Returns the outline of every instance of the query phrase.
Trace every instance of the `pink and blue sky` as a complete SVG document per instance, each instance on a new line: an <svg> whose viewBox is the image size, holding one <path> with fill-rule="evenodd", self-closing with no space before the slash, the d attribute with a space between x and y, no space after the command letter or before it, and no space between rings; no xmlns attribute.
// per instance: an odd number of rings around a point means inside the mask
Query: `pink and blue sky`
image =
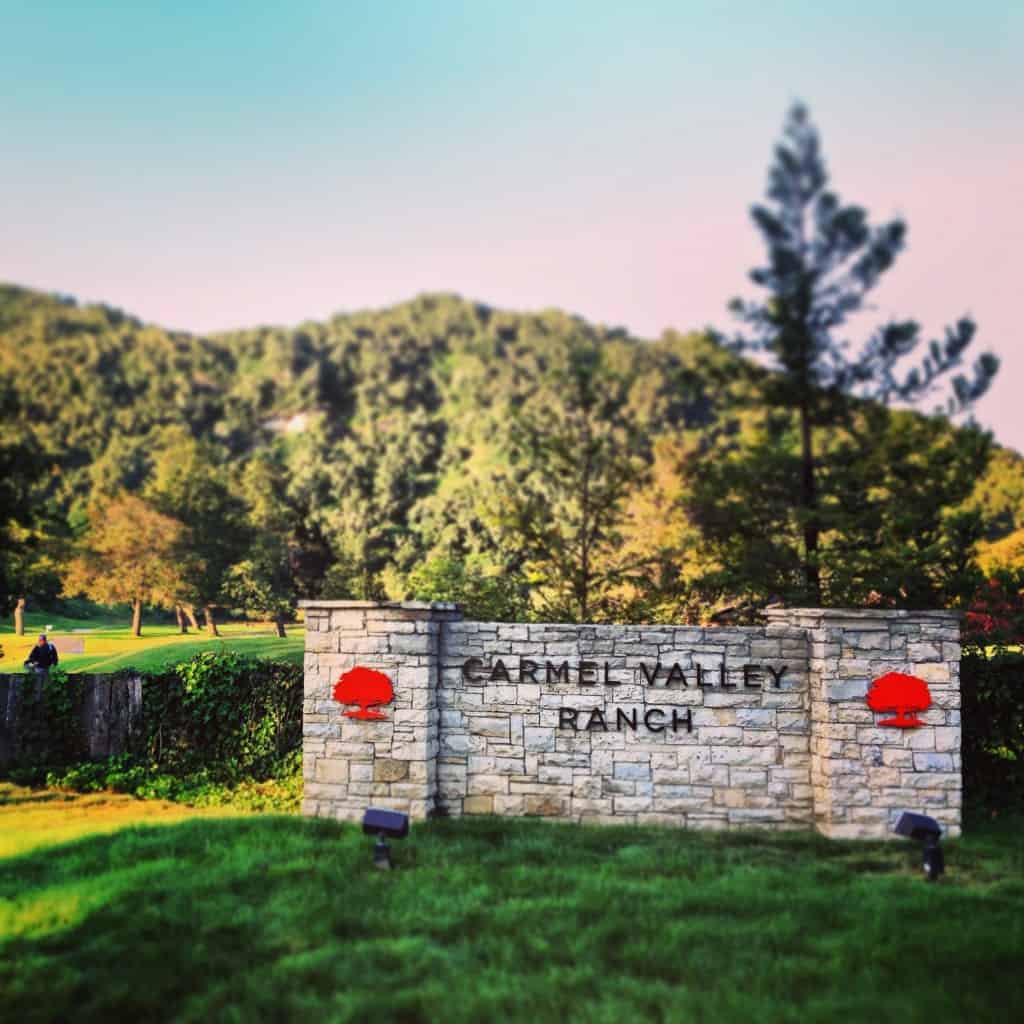
<svg viewBox="0 0 1024 1024"><path fill-rule="evenodd" d="M409 0L309 3L0 2L0 279L118 306L161 325L204 332L268 322L288 324L443 289L510 309L557 306L653 338L666 328L731 327L726 301L756 291L745 276L763 252L747 210L763 193L770 152L790 102L805 100L821 133L835 189L880 221L898 214L909 223L909 247L876 293L876 317L915 317L931 335L965 312L980 324L975 349L998 353L1004 368L975 414L1003 442L1024 451L1024 347L1019 342L1024 206L1024 4L980 2L605 2L601 0Z"/></svg>

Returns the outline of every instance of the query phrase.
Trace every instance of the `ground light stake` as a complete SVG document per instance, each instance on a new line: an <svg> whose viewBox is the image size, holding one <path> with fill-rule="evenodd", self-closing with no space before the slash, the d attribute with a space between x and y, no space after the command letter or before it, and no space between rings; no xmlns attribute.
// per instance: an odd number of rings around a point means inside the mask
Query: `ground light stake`
<svg viewBox="0 0 1024 1024"><path fill-rule="evenodd" d="M380 808L368 808L364 814L362 825L364 834L375 836L373 862L375 867L382 870L391 870L393 866L390 855L390 848L387 838L403 839L408 835L409 825L409 816L403 813Z"/></svg>
<svg viewBox="0 0 1024 1024"><path fill-rule="evenodd" d="M939 841L942 829L935 819L928 816L911 812L904 812L893 830L898 834L923 843L922 866L928 882L935 882L944 872L944 856Z"/></svg>

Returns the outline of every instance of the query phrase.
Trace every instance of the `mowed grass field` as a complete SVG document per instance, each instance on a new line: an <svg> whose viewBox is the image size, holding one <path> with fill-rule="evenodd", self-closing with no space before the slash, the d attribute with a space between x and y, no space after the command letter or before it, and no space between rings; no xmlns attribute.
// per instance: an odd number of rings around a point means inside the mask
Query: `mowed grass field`
<svg viewBox="0 0 1024 1024"><path fill-rule="evenodd" d="M0 868L0 1019L15 1021L245 1021L632 1022L976 1022L1018 1020L1024 986L1024 821L990 822L947 846L948 875L935 886L921 880L912 844L832 842L811 834L707 833L478 818L420 823L394 850L397 870L384 874L371 867L371 840L352 825L285 817L190 818L154 826L165 812L98 807L98 833L69 841L44 823L74 811L76 800L9 788L0 794L0 827L18 835ZM107 830L114 813L127 815L116 832Z"/></svg>
<svg viewBox="0 0 1024 1024"><path fill-rule="evenodd" d="M119 622L108 617L97 619L70 619L43 613L31 613L26 616L26 632L24 637L16 636L9 621L0 630L0 645L3 649L0 672L18 672L40 632L47 632L50 638L81 640L84 647L83 653L61 653L59 665L70 672L110 672L129 667L147 671L157 671L189 658L198 651L232 649L252 657L302 662L304 635L301 625L287 627L287 638L279 639L270 623L227 623L219 626L221 638L211 637L208 633L191 630L188 635L182 635L175 625L144 625L141 638L133 638L128 620Z"/></svg>
<svg viewBox="0 0 1024 1024"><path fill-rule="evenodd" d="M66 843L83 837L110 833L126 827L180 822L198 817L231 816L245 812L221 808L198 808L161 800L140 800L126 794L108 793L83 794L53 790L33 790L0 780L0 866L5 858L24 855L36 849Z"/></svg>

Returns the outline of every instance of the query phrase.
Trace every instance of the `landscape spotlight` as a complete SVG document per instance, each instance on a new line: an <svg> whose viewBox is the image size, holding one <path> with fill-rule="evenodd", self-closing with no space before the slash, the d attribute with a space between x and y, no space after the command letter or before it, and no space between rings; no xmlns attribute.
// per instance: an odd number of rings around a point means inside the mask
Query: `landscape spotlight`
<svg viewBox="0 0 1024 1024"><path fill-rule="evenodd" d="M364 834L377 836L374 848L374 866L383 870L390 870L392 865L387 838L403 839L408 835L409 825L409 815L400 812L376 808L368 808L364 814L362 825Z"/></svg>
<svg viewBox="0 0 1024 1024"><path fill-rule="evenodd" d="M934 883L944 871L944 856L939 841L942 831L938 823L932 817L911 812L904 812L893 830L898 834L923 843L923 859L922 866L927 880Z"/></svg>

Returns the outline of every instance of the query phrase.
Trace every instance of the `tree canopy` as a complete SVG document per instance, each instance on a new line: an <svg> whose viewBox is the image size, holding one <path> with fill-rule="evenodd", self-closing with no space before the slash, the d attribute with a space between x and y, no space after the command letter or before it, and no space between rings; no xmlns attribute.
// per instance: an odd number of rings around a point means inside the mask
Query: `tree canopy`
<svg viewBox="0 0 1024 1024"><path fill-rule="evenodd" d="M124 494L109 500L99 500L90 507L88 517L89 525L79 547L79 553L66 569L65 586L69 593L82 593L99 602L112 603L128 602L133 606L133 634L139 635L141 628L141 612L143 604L168 606L178 602L187 585L181 568L184 564L182 545L186 530L181 522L158 512L136 495Z"/></svg>
<svg viewBox="0 0 1024 1024"><path fill-rule="evenodd" d="M1023 558L1012 534L1024 528L1024 461L968 424L908 407L913 400L933 404L945 380L944 413L970 405L993 376L996 362L986 355L963 367L976 330L966 317L929 343L912 320L884 323L854 345L871 290L902 249L907 229L898 220L873 227L866 213L831 191L816 131L801 107L791 113L770 170L767 200L752 211L768 257L751 275L763 296L734 305L746 333L734 339L706 331L644 339L555 310L511 313L449 294L425 295L387 309L348 313L290 328L268 326L202 337L159 328L112 308L0 284L0 604L79 586L113 601L113 573L102 569L106 534L118 526L130 564L147 565L119 597L198 608L245 607L283 622L302 597L458 599L481 617L700 620L722 606L769 600L929 605L967 603L980 586L982 564L1009 571ZM173 551L173 575L158 569Z"/></svg>

